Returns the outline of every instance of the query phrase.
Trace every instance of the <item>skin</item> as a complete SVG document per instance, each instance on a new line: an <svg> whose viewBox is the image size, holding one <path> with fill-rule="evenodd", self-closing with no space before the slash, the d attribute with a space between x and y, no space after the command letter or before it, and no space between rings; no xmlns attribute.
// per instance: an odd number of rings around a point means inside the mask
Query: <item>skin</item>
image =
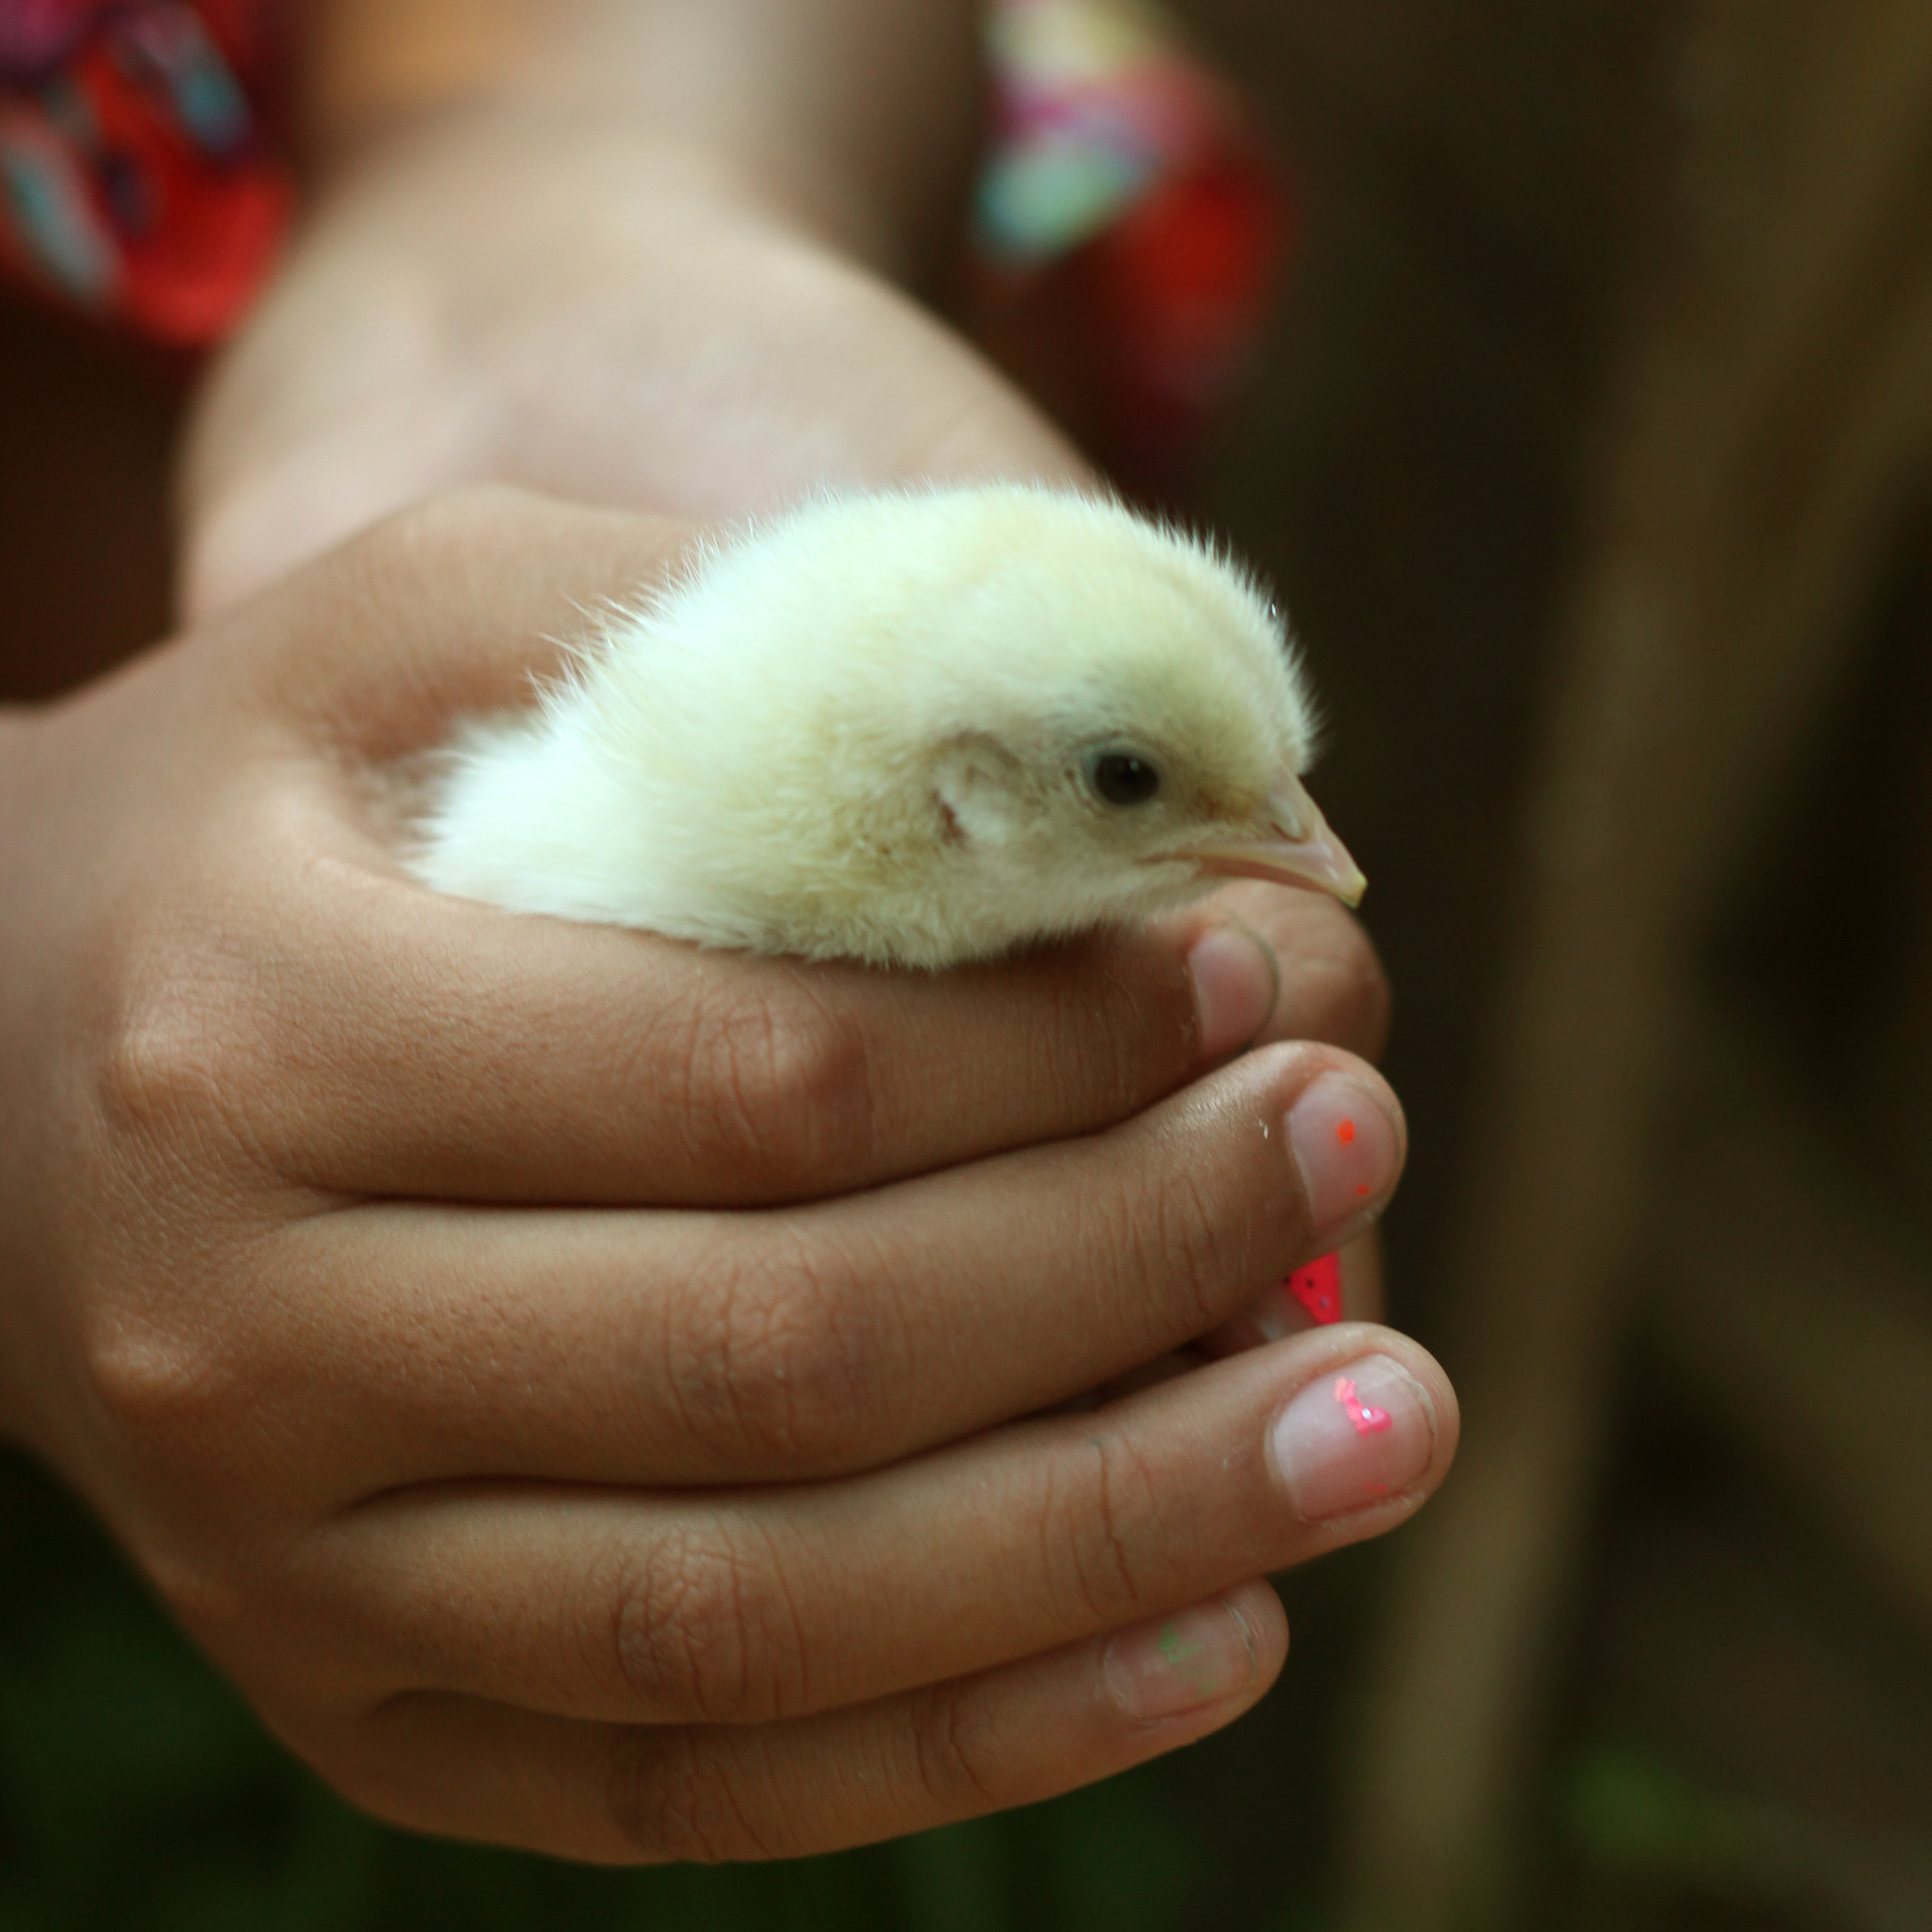
<svg viewBox="0 0 1932 1932"><path fill-rule="evenodd" d="M1075 459L1022 403L868 266L903 266L892 238L942 192L948 165L904 206L862 204L837 143L692 86L668 131L596 92L534 132L527 98L466 92L337 110L316 214L284 280L208 389L184 482L184 634L54 708L0 716L0 1422L85 1496L274 1730L345 1791L382 1815L426 1828L612 1860L818 1851L1047 1796L1190 1741L1247 1708L1280 1668L1287 1643L1266 1573L1392 1526L1420 1505L1453 1454L1452 1391L1424 1352L1359 1324L1301 1334L1174 1376L1168 1352L1220 1324L1217 1346L1256 1340L1246 1312L1263 1285L1360 1230L1395 1185L1400 1109L1358 1053L1373 1052L1386 996L1371 951L1340 910L1311 895L1247 886L1162 926L940 979L705 955L649 936L516 918L438 898L401 876L392 855L382 776L395 758L438 740L460 712L506 702L579 603L635 590L715 514L778 494L812 470L1069 473ZM1373 1355L1420 1390L1415 1470L1386 1496L1311 1511L1270 1431L1284 1406ZM1367 1194L1304 1186L1284 1118L1324 1074L1365 1121ZM1182 1670L1154 1712L1122 1685L1190 1604L1238 1640L1212 1682ZM658 514L573 508L514 491L463 494L410 512L278 582L302 557L423 492L469 476L511 478ZM383 301L410 247L450 328L425 341ZM574 223L635 148L634 216ZM939 33L907 71L956 88L957 38ZM749 151L827 140L816 168ZM619 9L570 16L594 53ZM344 315L366 315L374 338L350 355Z"/></svg>
<svg viewBox="0 0 1932 1932"><path fill-rule="evenodd" d="M448 74L427 49L459 40L448 0L361 0L323 10L315 56L319 190L301 246L203 392L182 472L184 612L206 615L356 528L439 488L489 478L575 498L698 518L733 518L787 502L818 482L877 484L908 476L1017 475L1091 481L1078 454L996 373L895 284L935 270L958 223L980 136L973 8L957 0L898 8L877 0L728 0L494 9L504 27L502 73Z"/></svg>

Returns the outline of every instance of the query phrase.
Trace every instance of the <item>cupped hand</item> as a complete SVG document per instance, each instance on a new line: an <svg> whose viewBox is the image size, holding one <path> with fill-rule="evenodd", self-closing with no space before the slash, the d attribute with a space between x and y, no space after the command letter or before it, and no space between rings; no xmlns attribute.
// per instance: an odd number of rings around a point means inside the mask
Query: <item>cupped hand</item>
<svg viewBox="0 0 1932 1932"><path fill-rule="evenodd" d="M699 519L738 520L826 486L880 487L907 479L1022 475L1093 486L1099 481L1058 430L977 352L861 257L890 254L871 224L823 191L788 185L716 144L667 136L635 116L494 98L409 124L332 179L284 272L203 390L183 472L183 596L190 615L214 613L358 527L443 488L504 480L565 498ZM1295 934L1278 1037L1322 1039L1373 1055L1382 1043L1387 988L1360 930L1328 904L1240 887L1216 898L1230 918L1288 919ZM1295 1304L1276 1294L1223 1328L1210 1346L1230 1349L1301 1324ZM1370 1236L1351 1247L1343 1270L1349 1312L1381 1313L1378 1244Z"/></svg>
<svg viewBox="0 0 1932 1932"><path fill-rule="evenodd" d="M705 519L736 519L783 505L812 488L999 475L1094 481L1064 437L962 340L842 247L775 184L698 146L668 140L631 118L492 104L443 116L380 142L324 193L284 272L202 390L182 478L184 609L204 616L381 515L441 488L479 481L506 481L578 501Z"/></svg>
<svg viewBox="0 0 1932 1932"><path fill-rule="evenodd" d="M1258 1348L1095 1406L1070 1400L1214 1328L1380 1208L1402 1161L1401 1115L1378 1076L1333 1040L1373 1047L1380 982L1353 925L1311 895L1250 892L1238 926L1216 910L966 974L926 979L706 954L640 934L512 916L425 892L397 864L393 773L460 712L514 701L576 604L635 593L674 562L686 529L490 492L412 511L58 710L8 725L1 754L0 1418L91 1500L184 1622L293 1747L373 1810L414 1826L604 1860L804 1852L916 1828L1068 1788L1202 1735L1252 1704L1281 1666L1286 1631L1264 1574L1400 1522L1434 1489L1454 1449L1454 1397L1425 1353L1389 1332L1349 1323Z"/></svg>

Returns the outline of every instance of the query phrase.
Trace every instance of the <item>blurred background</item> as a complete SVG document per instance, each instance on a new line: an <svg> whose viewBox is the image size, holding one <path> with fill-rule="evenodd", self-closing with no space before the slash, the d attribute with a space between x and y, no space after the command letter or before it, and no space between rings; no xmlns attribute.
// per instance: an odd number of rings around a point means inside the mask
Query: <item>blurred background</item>
<svg viewBox="0 0 1932 1932"><path fill-rule="evenodd" d="M0 1456L0 1932L29 1928L904 1928L907 1932L1512 1927L1616 1932L1925 1932L1932 1907L1932 13L1920 0L1192 1L1177 10L1295 164L1300 231L1288 296L1189 496L1285 589L1332 724L1319 796L1375 881L1366 915L1397 989L1389 1070L1411 1111L1413 1156L1388 1230L1395 1318L1442 1356L1465 1400L1463 1456L1444 1495L1394 1538L1282 1580L1295 1648L1281 1687L1229 1733L1088 1793L893 1846L772 1870L602 1874L406 1838L352 1814L283 1756L167 1624L83 1514L22 1458ZM152 640L167 621L165 478L176 404L152 367L0 297L0 692L25 697Z"/></svg>

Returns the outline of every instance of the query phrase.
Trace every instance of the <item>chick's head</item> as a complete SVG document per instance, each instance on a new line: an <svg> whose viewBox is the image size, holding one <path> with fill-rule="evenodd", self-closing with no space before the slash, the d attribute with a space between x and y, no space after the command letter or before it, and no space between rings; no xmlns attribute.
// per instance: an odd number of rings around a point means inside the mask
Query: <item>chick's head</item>
<svg viewBox="0 0 1932 1932"><path fill-rule="evenodd" d="M1109 512L1090 525L1008 548L957 601L948 662L958 673L952 717L929 718L933 797L964 871L1028 920L1068 924L1141 916L1192 897L1217 877L1243 874L1316 886L1354 902L1364 882L1300 783L1314 746L1311 707L1278 616L1246 578L1202 546Z"/></svg>
<svg viewBox="0 0 1932 1932"><path fill-rule="evenodd" d="M1279 616L1249 577L1205 544L1096 500L1010 485L898 500L890 568L874 568L863 622L844 593L848 622L826 695L847 809L834 836L868 856L841 871L863 894L872 956L940 963L999 952L1027 940L1145 916L1185 902L1222 876L1256 876L1316 887L1354 903L1364 881L1301 784L1314 740L1310 703ZM830 568L845 551L836 541L817 553Z"/></svg>

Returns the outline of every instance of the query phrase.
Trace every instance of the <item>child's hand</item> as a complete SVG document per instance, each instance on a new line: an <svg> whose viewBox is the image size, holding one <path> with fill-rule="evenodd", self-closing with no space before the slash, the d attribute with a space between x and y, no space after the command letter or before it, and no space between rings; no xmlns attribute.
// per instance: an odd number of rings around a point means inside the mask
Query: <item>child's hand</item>
<svg viewBox="0 0 1932 1932"><path fill-rule="evenodd" d="M1380 986L1356 928L1310 894L1249 894L1242 904L1286 970L1198 914L1165 934L1115 938L950 979L802 969L440 900L400 874L378 768L439 736L451 712L514 700L531 667L530 638L568 627L570 602L635 591L682 542L680 529L494 494L412 512L61 709L4 726L0 793L0 1420L80 1490L278 1732L355 1798L410 1824L602 1859L802 1852L918 1828L1067 1788L1204 1733L1250 1705L1279 1670L1286 1636L1265 1573L1402 1521L1436 1485L1454 1448L1454 1398L1424 1352L1390 1333L1347 1324L1251 1352L1094 1409L1024 1420L1202 1333L1385 1198L1402 1158L1400 1113L1376 1074L1336 1048L1273 1045L1210 1070L1244 1040L1316 1031L1372 1046Z"/></svg>
<svg viewBox="0 0 1932 1932"><path fill-rule="evenodd" d="M200 617L404 503L466 482L508 481L574 500L710 520L773 508L819 485L995 475L1092 478L1066 440L988 364L890 279L955 250L962 213L950 182L975 140L974 8L956 0L800 5L797 0L548 8L523 65L464 105L410 116L325 168L289 263L203 390L184 478L183 608ZM896 40L926 37L939 46L902 74L885 58ZM674 68L688 76L682 91L644 79Z"/></svg>

